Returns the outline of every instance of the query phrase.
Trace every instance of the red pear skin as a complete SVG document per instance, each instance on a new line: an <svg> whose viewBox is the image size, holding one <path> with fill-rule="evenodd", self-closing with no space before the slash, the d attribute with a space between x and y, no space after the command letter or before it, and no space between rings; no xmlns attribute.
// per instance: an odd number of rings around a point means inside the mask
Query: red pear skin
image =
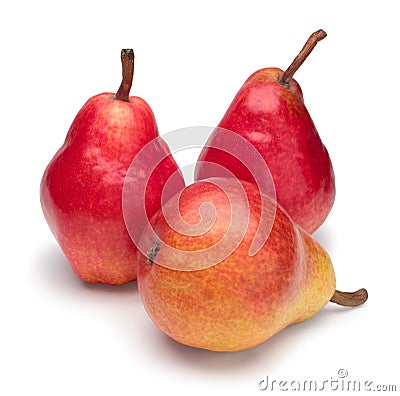
<svg viewBox="0 0 400 396"><path fill-rule="evenodd" d="M198 160L216 163L230 170L237 178L254 183L252 175L238 160L228 153L212 148L215 140L223 140L223 129L227 129L240 135L254 145L267 163L275 184L277 200L287 211L294 221L308 232L312 233L321 226L332 208L335 196L335 188L334 173L329 155L319 136L314 124L305 106L301 89L298 83L292 77L284 83L282 81L283 71L277 68L266 68L257 71L250 76L238 92L218 126L210 137L200 156ZM206 163L197 163L195 179L199 180L219 175L215 174L215 168L208 168ZM319 39L326 37L319 32Z"/></svg>
<svg viewBox="0 0 400 396"><path fill-rule="evenodd" d="M148 104L141 98L127 95L131 85L125 88L125 100L118 100L115 93L103 93L90 98L78 113L69 130L64 143L46 168L41 182L40 196L43 212L50 228L77 276L86 282L119 285L136 279L137 268L137 249L130 239L124 222L122 210L122 191L125 175L134 157L144 145L159 136L154 114ZM161 206L161 192L168 177L178 169L170 153L156 169L149 181L147 193L148 199L146 209L147 215L152 216ZM162 149L169 153L166 143ZM177 191L184 186L182 178L182 184L177 187Z"/></svg>
<svg viewBox="0 0 400 396"><path fill-rule="evenodd" d="M316 314L335 294L335 275L330 258L317 241L295 224L281 206L277 205L269 238L258 253L251 258L248 253L259 223L261 204L259 192L253 184L242 182L249 202L250 218L244 238L238 247L221 262L208 268L191 271L177 269L182 255L163 254L164 246L150 237L148 241L149 257L141 256L138 266L138 288L146 310L153 321L160 329L178 342L195 347L217 351L237 351L253 347L265 341L290 324L303 321ZM180 234L174 230L174 218L167 223L161 211L152 218L151 222L161 241L177 249L191 251L208 247L224 237L231 220L230 199L235 199L240 192L234 184L223 191L210 181L219 179L209 179L197 182L185 188L179 199L179 208L182 218L189 224L196 225L199 221L199 208L205 201L215 206L216 220L212 228L202 235L194 237ZM273 216L275 204L269 197L265 197L267 203L263 208L269 216ZM162 208L167 219L172 205L169 200ZM245 221L246 215L238 216Z"/></svg>

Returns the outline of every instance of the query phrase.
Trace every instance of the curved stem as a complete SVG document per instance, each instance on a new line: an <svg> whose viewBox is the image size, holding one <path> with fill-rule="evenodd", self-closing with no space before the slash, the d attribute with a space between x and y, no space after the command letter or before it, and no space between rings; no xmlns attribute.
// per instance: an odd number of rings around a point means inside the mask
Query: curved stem
<svg viewBox="0 0 400 396"><path fill-rule="evenodd" d="M129 95L132 84L133 77L134 71L134 53L132 49L124 49L121 51L122 73L122 81L116 95L116 99L122 101L129 102Z"/></svg>
<svg viewBox="0 0 400 396"><path fill-rule="evenodd" d="M327 36L326 32L321 29L311 34L311 35L300 52L293 61L283 74L279 80L279 83L285 86L288 86L292 78L295 73L310 54L318 42Z"/></svg>
<svg viewBox="0 0 400 396"><path fill-rule="evenodd" d="M354 292L343 292L336 290L330 301L339 305L344 306L349 306L353 307L361 305L368 299L368 293L366 289L362 288Z"/></svg>

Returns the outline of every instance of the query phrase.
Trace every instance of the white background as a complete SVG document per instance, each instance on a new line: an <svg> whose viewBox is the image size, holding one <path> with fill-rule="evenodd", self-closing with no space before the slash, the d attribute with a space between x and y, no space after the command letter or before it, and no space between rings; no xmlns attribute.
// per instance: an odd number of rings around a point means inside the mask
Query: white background
<svg viewBox="0 0 400 396"><path fill-rule="evenodd" d="M398 373L399 340L398 301L399 263L399 153L399 26L396 2L294 1L139 1L56 2L38 1L2 2L0 13L1 58L0 88L1 229L0 272L1 335L0 340L0 395L131 395L140 394L239 395L262 394L257 385L268 373L270 380L336 379L338 369L348 369L349 379L369 380L379 384L400 384ZM162 134L177 128L200 125L215 126L245 79L255 70L270 66L287 67L311 32L322 27L328 34L295 76L303 89L306 105L331 156L336 175L337 197L333 210L323 227L314 235L330 253L336 269L338 289L347 290L367 287L371 299L362 307L353 310L330 305L306 323L291 326L260 346L239 353L217 353L185 347L169 339L152 323L143 309L135 282L121 287L94 286L82 283L74 275L45 222L39 203L39 184L44 169L62 142L76 113L88 98L103 91L116 91L120 82L120 48L133 47L136 54L134 85L131 94L143 97L152 107Z"/></svg>

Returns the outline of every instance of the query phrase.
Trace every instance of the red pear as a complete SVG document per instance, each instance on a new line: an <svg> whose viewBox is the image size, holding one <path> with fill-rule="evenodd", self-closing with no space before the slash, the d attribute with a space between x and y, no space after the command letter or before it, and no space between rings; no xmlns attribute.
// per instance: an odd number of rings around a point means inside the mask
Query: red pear
<svg viewBox="0 0 400 396"><path fill-rule="evenodd" d="M277 68L265 68L257 71L248 78L237 94L218 126L211 135L200 155L195 174L197 180L219 175L214 167L207 166L207 162L217 163L228 169L239 179L254 182L252 175L230 152L229 146L224 152L214 147L223 145L225 129L235 132L254 145L267 163L274 181L277 200L284 207L295 222L311 233L321 226L332 208L335 196L334 172L328 152L321 140L304 103L301 87L292 77L296 71L308 56L319 40L327 35L322 29L312 34L299 54L285 72Z"/></svg>
<svg viewBox="0 0 400 396"><path fill-rule="evenodd" d="M146 206L135 214L139 224L143 215L151 216L161 207L161 194L167 179L173 174L179 174L175 179L175 185L170 188L171 194L180 190L185 185L166 143L160 139L154 115L150 107L141 97L129 96L132 83L134 67L134 52L130 49L122 50L121 56L123 71L122 83L117 93L103 93L90 98L79 111L69 130L64 143L55 155L45 170L41 183L40 196L43 212L50 228L77 276L86 282L119 285L136 279L137 249L129 237L124 221L122 209L122 189L126 173L135 155L148 143L158 138L156 144L158 151L164 153L164 160L157 166L149 179L146 192ZM136 193L143 194L143 190Z"/></svg>

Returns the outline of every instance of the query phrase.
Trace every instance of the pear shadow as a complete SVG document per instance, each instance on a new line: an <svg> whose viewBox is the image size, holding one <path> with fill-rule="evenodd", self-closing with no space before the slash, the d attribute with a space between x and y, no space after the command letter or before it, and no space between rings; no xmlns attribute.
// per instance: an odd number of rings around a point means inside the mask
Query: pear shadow
<svg viewBox="0 0 400 396"><path fill-rule="evenodd" d="M76 276L71 267L68 261L57 244L47 244L39 249L35 256L31 273L34 279L40 282L41 286L46 287L49 291L60 294L87 291L94 293L104 293L121 294L137 292L137 281L127 283L123 285L91 284L83 281Z"/></svg>
<svg viewBox="0 0 400 396"><path fill-rule="evenodd" d="M185 366L190 365L192 369L205 373L209 376L215 375L218 376L226 374L229 377L236 373L241 373L248 372L253 375L258 372L263 372L268 368L283 364L290 357L295 345L297 337L289 326L263 343L249 349L235 352L219 352L196 348L181 344L172 339L163 333L159 337L159 347L163 349L165 354L169 356L172 360L176 361Z"/></svg>
<svg viewBox="0 0 400 396"><path fill-rule="evenodd" d="M64 290L75 291L82 287L81 282L75 275L66 258L59 247L55 244L47 244L40 248L37 252L34 258L33 266L31 269L31 273L34 279L40 282L41 286L47 287L56 290Z"/></svg>
<svg viewBox="0 0 400 396"><path fill-rule="evenodd" d="M292 358L296 350L297 345L302 345L304 341L309 342L309 337L310 332L324 332L331 319L332 314L343 314L350 310L337 306L327 307L326 307L312 318L300 323L289 325L269 339L258 345L246 350L231 352L219 352L196 348L185 345L179 343L157 329L153 330L149 330L148 334L154 332L150 341L156 344L154 347L157 351L161 351L168 356L174 361L186 366L189 364L194 370L204 372L208 375L225 375L230 376L236 373L243 374L245 371L252 375L263 374L266 370L274 369L278 366L284 366L286 362Z"/></svg>
<svg viewBox="0 0 400 396"><path fill-rule="evenodd" d="M329 226L329 224L324 223L319 229L312 234L312 237L320 243L323 248L329 252L330 251L334 251L335 247L335 238L334 233L332 227Z"/></svg>
<svg viewBox="0 0 400 396"><path fill-rule="evenodd" d="M219 375L223 374L232 375L232 373L243 373L243 371L247 371L253 374L260 370L262 371L271 367L275 367L281 364L291 356L296 348L296 344L301 341L301 326L297 325L290 325L269 339L258 345L245 350L233 352L219 352L206 350L185 345L179 343L160 331L158 335L158 349L162 350L174 360L179 362L185 366L189 363L194 369L211 374Z"/></svg>
<svg viewBox="0 0 400 396"><path fill-rule="evenodd" d="M328 305L315 316L323 316L342 315L346 315L352 313L353 313L353 315L356 310L364 309L365 305L364 304L357 306L353 307L349 306L341 306L337 304L333 303L328 303Z"/></svg>
<svg viewBox="0 0 400 396"><path fill-rule="evenodd" d="M130 282L120 285L97 284L92 284L85 282L81 281L82 286L88 290L94 293L125 294L134 292L138 292L137 286L137 282L135 281Z"/></svg>

